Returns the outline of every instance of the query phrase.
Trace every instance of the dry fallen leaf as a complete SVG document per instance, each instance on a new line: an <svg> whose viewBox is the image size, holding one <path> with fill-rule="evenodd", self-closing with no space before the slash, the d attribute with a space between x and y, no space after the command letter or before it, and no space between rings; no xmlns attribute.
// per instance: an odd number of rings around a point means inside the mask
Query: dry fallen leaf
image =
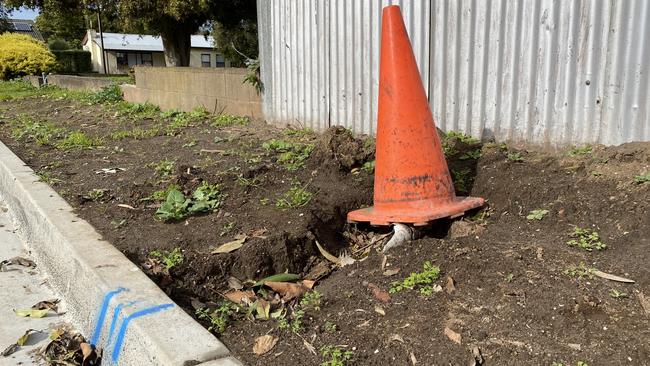
<svg viewBox="0 0 650 366"><path fill-rule="evenodd" d="M117 207L126 208L131 210L135 210L136 209L132 206L127 204L117 204Z"/></svg>
<svg viewBox="0 0 650 366"><path fill-rule="evenodd" d="M630 283L635 283L635 281L630 279L625 278L611 274L603 272L598 270L591 271L595 276L606 279L619 282Z"/></svg>
<svg viewBox="0 0 650 366"><path fill-rule="evenodd" d="M50 310L51 309L44 309L40 310L34 309L24 309L20 310L14 310L14 311L17 316L24 317L41 318L45 317Z"/></svg>
<svg viewBox="0 0 650 366"><path fill-rule="evenodd" d="M227 281L228 285L231 289L237 290L241 290L243 287L243 285L240 280L235 277L231 276L230 276Z"/></svg>
<svg viewBox="0 0 650 366"><path fill-rule="evenodd" d="M31 334L39 332L41 332L33 329L28 329L16 342L16 344L19 346L24 346L27 342L28 341Z"/></svg>
<svg viewBox="0 0 650 366"><path fill-rule="evenodd" d="M390 295L385 291L381 289L376 285L372 283L368 283L368 287L372 292L374 297L378 300L385 303L389 302L391 299Z"/></svg>
<svg viewBox="0 0 650 366"><path fill-rule="evenodd" d="M303 285L309 289L313 289L314 286L316 281L312 280L305 280L301 281Z"/></svg>
<svg viewBox="0 0 650 366"><path fill-rule="evenodd" d="M413 352L411 352L410 355L410 360L412 365L416 365L417 364L417 360Z"/></svg>
<svg viewBox="0 0 650 366"><path fill-rule="evenodd" d="M101 362L101 350L98 355L98 353L94 347L90 344L85 342L78 344L83 356L81 366L86 366L99 365Z"/></svg>
<svg viewBox="0 0 650 366"><path fill-rule="evenodd" d="M234 251L242 247L247 238L246 236L240 238L226 243L221 245L212 251L211 250L211 254L216 254L229 253Z"/></svg>
<svg viewBox="0 0 650 366"><path fill-rule="evenodd" d="M5 357L6 357L16 352L21 347L16 343L9 345L1 354L0 352L0 356Z"/></svg>
<svg viewBox="0 0 650 366"><path fill-rule="evenodd" d="M389 269L384 271L383 274L385 276L391 276L395 275L399 273L401 269L399 268L392 268L394 269Z"/></svg>
<svg viewBox="0 0 650 366"><path fill-rule="evenodd" d="M317 354L315 347L310 343L303 339L303 344L308 351L314 355L318 355Z"/></svg>
<svg viewBox="0 0 650 366"><path fill-rule="evenodd" d="M41 301L35 304L31 307L32 309L41 310L50 309L56 312L57 312L58 304L61 301L58 299L49 299L51 300L47 300Z"/></svg>
<svg viewBox="0 0 650 366"><path fill-rule="evenodd" d="M455 280L450 276L447 276L446 280L446 284L445 289L448 294L455 292L456 288L455 284Z"/></svg>
<svg viewBox="0 0 650 366"><path fill-rule="evenodd" d="M273 349L277 342L278 338L274 336L270 335L264 335L256 338L255 343L253 347L253 351L257 356L262 355L268 352Z"/></svg>
<svg viewBox="0 0 650 366"><path fill-rule="evenodd" d="M224 298L225 297L232 302L242 305L247 304L253 302L256 297L253 291L250 290L248 291L235 290L224 294Z"/></svg>
<svg viewBox="0 0 650 366"><path fill-rule="evenodd" d="M397 341L403 343L405 342L403 338L399 335L397 334L392 334L389 338L388 340L389 342L393 341Z"/></svg>
<svg viewBox="0 0 650 366"><path fill-rule="evenodd" d="M447 327L445 327L444 332L445 335L452 341L458 344L461 344L461 334L454 331Z"/></svg>
<svg viewBox="0 0 650 366"><path fill-rule="evenodd" d="M301 283L278 282L268 281L263 283L281 295L284 301L289 301L300 296L309 290L306 286Z"/></svg>
<svg viewBox="0 0 650 366"><path fill-rule="evenodd" d="M6 260L1 263L5 264L9 264L18 265L25 267L31 268L35 268L36 266L35 262L31 260L21 257L13 257L12 259Z"/></svg>

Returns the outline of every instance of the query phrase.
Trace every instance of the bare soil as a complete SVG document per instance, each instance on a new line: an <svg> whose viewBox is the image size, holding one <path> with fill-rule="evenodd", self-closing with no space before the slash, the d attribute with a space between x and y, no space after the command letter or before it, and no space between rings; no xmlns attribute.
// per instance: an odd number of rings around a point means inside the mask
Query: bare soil
<svg viewBox="0 0 650 366"><path fill-rule="evenodd" d="M350 365L479 365L472 353L480 348L484 365L549 365L558 361L572 366L582 360L590 365L644 365L650 361L650 309L643 309L643 298L650 299L650 214L650 183L636 184L632 177L650 171L650 143L631 143L613 147L595 146L590 153L571 156L565 151L546 152L524 147L454 143L458 152L448 159L452 172L468 171L465 181L456 181L459 194L486 197L488 205L458 221L440 220L424 231L422 237L383 256L379 250L386 239L376 240L389 229L345 224L346 212L372 203L373 174L359 168L373 159L374 145L337 127L320 134L291 133L256 120L247 125L216 127L198 121L175 136L158 135L150 138L113 140L109 137L113 132L170 123L160 118L137 120L118 114L110 107L42 97L0 102L0 138L32 168L43 175L64 198L109 241L135 263L144 264L152 250L182 248L184 263L171 269L171 277L151 276L176 302L194 316L196 305L221 302L230 276L250 281L286 271L317 280L315 289L324 295L320 310L307 310L300 333L280 330L276 321L252 321L239 317L219 337L239 360L251 365L318 365L325 360L318 350L327 345L354 352ZM217 211L170 223L153 219L159 203L141 200L175 183L188 195L203 181L219 185L226 198ZM103 147L66 151L29 141L12 139L9 122L21 113L54 123L68 131L79 130L104 139ZM414 290L392 294L389 302L379 301L371 288L386 290L412 272L420 271L427 260L441 268L440 290L427 297ZM273 138L316 146L303 168L291 172L262 144ZM608 249L589 252L566 244L575 226L597 231ZM297 182L315 195L304 207L279 210L274 202ZM568 268L580 265L636 280L632 285L592 276L581 278L565 273ZM316 240L334 255L346 251L360 261L342 268L332 268L315 247ZM280 337L276 347L259 357L252 352L255 339L267 333ZM228 254L210 254L213 249L240 234L249 235L242 248ZM165 158L175 162L171 176L161 177L152 166ZM550 211L542 220L530 220L525 217L536 208ZM461 155L481 148L481 157L473 160ZM461 335L458 344L445 335L445 329ZM103 197L91 200L89 192L105 189ZM524 161L507 159L516 151ZM113 173L102 173L104 168L123 168Z"/></svg>

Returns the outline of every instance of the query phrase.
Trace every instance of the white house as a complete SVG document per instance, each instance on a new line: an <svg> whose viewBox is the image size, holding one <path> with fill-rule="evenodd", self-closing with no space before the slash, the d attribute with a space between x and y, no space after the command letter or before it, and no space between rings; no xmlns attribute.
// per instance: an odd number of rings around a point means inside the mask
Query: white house
<svg viewBox="0 0 650 366"><path fill-rule="evenodd" d="M166 66L163 50L162 37L146 35L111 33L103 33L103 49L105 53L108 74L127 74L130 68L136 65L161 66ZM224 56L216 51L214 38L210 36L192 35L191 40L190 67L229 67L230 63ZM102 53L102 44L100 35L93 29L87 31L82 41L83 49L91 52L93 71L104 73Z"/></svg>

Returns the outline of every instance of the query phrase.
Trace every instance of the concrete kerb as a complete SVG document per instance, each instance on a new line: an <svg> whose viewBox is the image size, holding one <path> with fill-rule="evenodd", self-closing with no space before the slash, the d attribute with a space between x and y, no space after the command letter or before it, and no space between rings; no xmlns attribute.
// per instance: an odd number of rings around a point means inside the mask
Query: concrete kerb
<svg viewBox="0 0 650 366"><path fill-rule="evenodd" d="M68 313L73 324L93 343L104 350L104 362L108 365L157 365L184 366L201 364L213 366L241 365L237 360L229 356L229 351L221 342L183 311L135 265L109 243L103 240L91 225L74 214L70 205L48 186L40 181L31 169L0 142L0 195L9 206L9 211L23 240L28 244L33 256L41 269L47 274L51 285L66 300Z"/></svg>

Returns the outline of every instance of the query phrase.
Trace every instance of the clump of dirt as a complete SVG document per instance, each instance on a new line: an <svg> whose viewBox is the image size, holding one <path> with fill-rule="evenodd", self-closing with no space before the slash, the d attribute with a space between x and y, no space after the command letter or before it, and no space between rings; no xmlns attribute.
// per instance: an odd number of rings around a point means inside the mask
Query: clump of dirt
<svg viewBox="0 0 650 366"><path fill-rule="evenodd" d="M350 171L354 168L360 167L366 162L374 160L374 140L370 138L362 139L357 138L348 130L340 126L327 129L320 138L311 159L314 164L321 165L332 165L336 166L341 170Z"/></svg>

